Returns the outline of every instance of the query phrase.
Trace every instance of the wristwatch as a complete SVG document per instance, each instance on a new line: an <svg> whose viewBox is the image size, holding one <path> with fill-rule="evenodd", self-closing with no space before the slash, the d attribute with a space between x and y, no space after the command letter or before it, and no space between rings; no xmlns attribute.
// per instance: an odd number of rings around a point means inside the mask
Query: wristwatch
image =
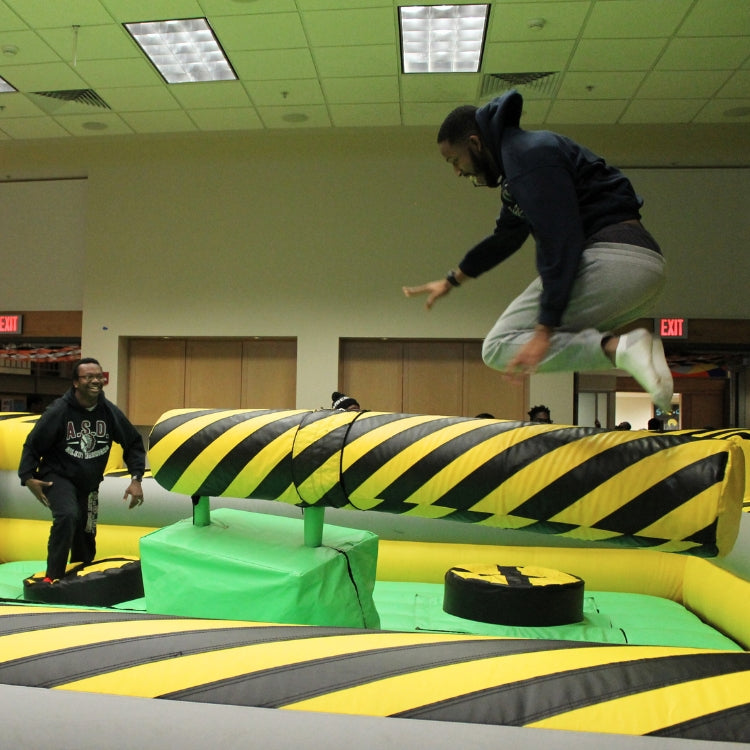
<svg viewBox="0 0 750 750"><path fill-rule="evenodd" d="M450 270L446 276L446 279L452 286L457 287L461 285L457 278L454 270Z"/></svg>
<svg viewBox="0 0 750 750"><path fill-rule="evenodd" d="M132 475L131 477L131 481L133 481L142 482L142 476L138 475Z"/></svg>

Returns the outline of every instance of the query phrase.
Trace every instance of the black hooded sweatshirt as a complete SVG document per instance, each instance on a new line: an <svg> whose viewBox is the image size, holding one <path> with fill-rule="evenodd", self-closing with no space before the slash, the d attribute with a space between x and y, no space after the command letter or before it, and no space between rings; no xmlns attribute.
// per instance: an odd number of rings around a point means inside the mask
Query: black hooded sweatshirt
<svg viewBox="0 0 750 750"><path fill-rule="evenodd" d="M502 205L494 233L472 248L459 264L461 271L473 278L497 265L518 250L531 232L536 244L536 266L543 283L538 322L553 327L559 326L566 308L582 252L592 237L606 227L628 220L639 219L642 200L636 195L630 182L619 170L607 165L602 158L566 137L549 131L524 131L519 126L523 100L518 91L512 90L476 110L476 119L483 145L489 149L499 168Z"/></svg>
<svg viewBox="0 0 750 750"><path fill-rule="evenodd" d="M69 479L81 493L96 490L101 483L113 440L123 447L123 458L131 474L142 476L145 469L145 452L141 436L119 408L100 394L96 406L90 410L80 405L72 388L47 408L29 434L24 444L18 472L22 485L30 478L44 479L52 473Z"/></svg>

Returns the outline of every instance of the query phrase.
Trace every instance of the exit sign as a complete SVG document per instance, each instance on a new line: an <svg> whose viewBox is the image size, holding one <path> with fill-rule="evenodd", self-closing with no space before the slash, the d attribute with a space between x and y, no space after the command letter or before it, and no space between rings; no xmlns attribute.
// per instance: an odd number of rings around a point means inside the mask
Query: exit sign
<svg viewBox="0 0 750 750"><path fill-rule="evenodd" d="M22 333L23 316L19 314L0 314L0 335L18 334Z"/></svg>
<svg viewBox="0 0 750 750"><path fill-rule="evenodd" d="M671 317L669 318L655 318L655 332L662 338L688 338L688 319L677 317Z"/></svg>

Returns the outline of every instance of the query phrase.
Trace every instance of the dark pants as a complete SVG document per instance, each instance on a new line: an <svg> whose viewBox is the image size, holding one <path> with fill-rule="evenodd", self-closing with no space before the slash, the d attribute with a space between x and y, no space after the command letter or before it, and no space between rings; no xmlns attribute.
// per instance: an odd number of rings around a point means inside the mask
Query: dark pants
<svg viewBox="0 0 750 750"><path fill-rule="evenodd" d="M82 562L87 564L94 560L96 549L96 523L98 512L98 503L97 492L81 490L68 480L57 475L51 475L44 478L54 483L44 491L50 503L53 519L49 536L46 575L53 579L63 578L70 554L70 562Z"/></svg>

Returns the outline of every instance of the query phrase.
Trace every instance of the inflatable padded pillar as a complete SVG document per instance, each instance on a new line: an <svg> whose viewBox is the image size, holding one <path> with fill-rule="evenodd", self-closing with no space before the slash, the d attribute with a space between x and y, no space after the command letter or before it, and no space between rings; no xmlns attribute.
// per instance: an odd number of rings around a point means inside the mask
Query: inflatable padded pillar
<svg viewBox="0 0 750 750"><path fill-rule="evenodd" d="M140 541L141 566L148 612L173 615L325 626L378 628L379 618L372 597L376 572L378 537L370 532L325 525L320 548L305 546L303 520L224 508L212 511L210 526L198 527L187 519L144 536Z"/></svg>
<svg viewBox="0 0 750 750"><path fill-rule="evenodd" d="M584 619L583 610L584 581L576 576L553 569L534 566L474 565L450 568L445 575L443 611L467 619L496 624L516 626L558 626L580 622Z"/></svg>

